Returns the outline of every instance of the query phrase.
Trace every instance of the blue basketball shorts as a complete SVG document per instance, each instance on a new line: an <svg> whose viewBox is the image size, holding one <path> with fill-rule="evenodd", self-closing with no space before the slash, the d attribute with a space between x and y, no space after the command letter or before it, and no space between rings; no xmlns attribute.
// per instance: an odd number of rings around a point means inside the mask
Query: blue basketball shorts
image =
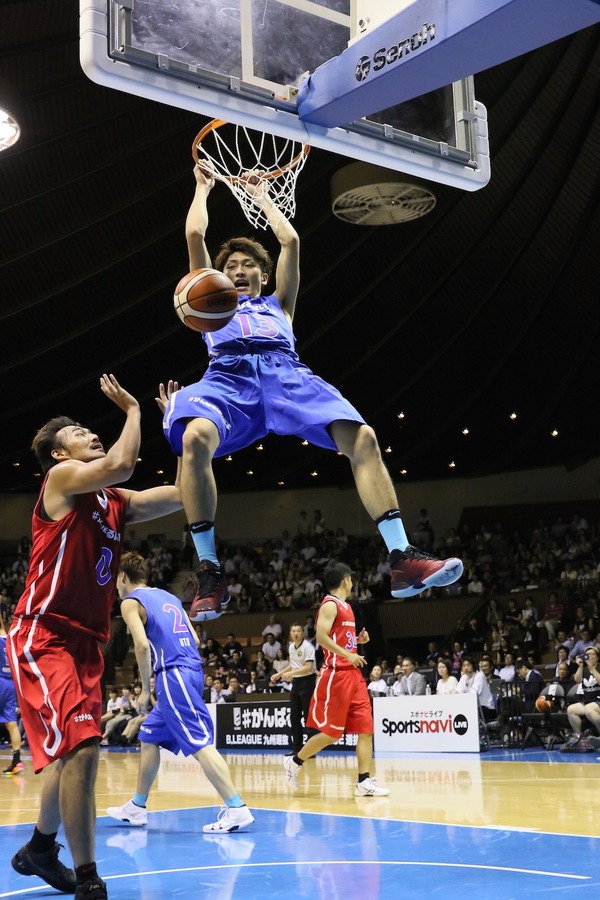
<svg viewBox="0 0 600 900"><path fill-rule="evenodd" d="M182 667L174 667L158 673L156 677L156 691L158 702L141 725L139 733L139 740L144 743L158 744L176 754L181 751L186 757L214 743L214 728L210 714L202 697L204 685L204 672Z"/></svg>
<svg viewBox="0 0 600 900"><path fill-rule="evenodd" d="M220 442L216 455L223 456L245 447L269 433L297 436L323 448L337 450L327 428L333 421L343 420L364 424L364 420L355 408L338 391L298 361L283 353L232 355L213 360L200 382L181 389L172 395L165 412L163 427L175 455L182 456L182 440L187 420L194 418L210 419L219 430Z"/></svg>
<svg viewBox="0 0 600 900"><path fill-rule="evenodd" d="M15 688L12 679L0 677L0 722L17 722L17 700Z"/></svg>

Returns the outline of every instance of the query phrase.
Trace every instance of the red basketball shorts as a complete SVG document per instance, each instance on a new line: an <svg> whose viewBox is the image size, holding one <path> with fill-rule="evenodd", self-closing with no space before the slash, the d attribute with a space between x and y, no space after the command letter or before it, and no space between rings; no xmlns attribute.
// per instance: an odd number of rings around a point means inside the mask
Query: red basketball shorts
<svg viewBox="0 0 600 900"><path fill-rule="evenodd" d="M36 773L42 770L45 766L66 755L84 740L101 736L100 721L102 710L102 694L100 680L105 666L96 639L74 632L61 634L48 630L37 619L15 620L11 627L7 645L7 654L12 669L20 709Z"/></svg>
<svg viewBox="0 0 600 900"><path fill-rule="evenodd" d="M359 668L341 669L323 668L319 673L311 701L307 723L307 727L312 728L336 738L341 737L344 732L360 734L372 734L374 729L371 705L364 678Z"/></svg>

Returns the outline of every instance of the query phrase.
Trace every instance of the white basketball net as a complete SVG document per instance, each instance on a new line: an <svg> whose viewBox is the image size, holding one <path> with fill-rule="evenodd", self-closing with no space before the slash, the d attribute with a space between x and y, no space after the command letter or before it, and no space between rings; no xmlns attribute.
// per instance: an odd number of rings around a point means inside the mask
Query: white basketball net
<svg viewBox="0 0 600 900"><path fill-rule="evenodd" d="M266 229L269 224L272 228L282 216L292 219L296 212L295 190L297 178L305 163L310 148L300 142L264 133L252 131L241 125L234 125L216 120L214 124L199 141L202 131L194 143L194 157L198 163L207 160L216 180L224 181L237 199L248 221L255 227Z"/></svg>

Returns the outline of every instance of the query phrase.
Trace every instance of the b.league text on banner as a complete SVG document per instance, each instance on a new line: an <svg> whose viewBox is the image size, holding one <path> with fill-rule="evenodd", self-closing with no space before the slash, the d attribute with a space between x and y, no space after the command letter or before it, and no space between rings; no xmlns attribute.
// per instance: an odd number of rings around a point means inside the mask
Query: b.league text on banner
<svg viewBox="0 0 600 900"><path fill-rule="evenodd" d="M268 702L226 703L216 705L216 745L219 750L243 749L276 749L284 752L291 748L291 725L289 700L273 700ZM355 749L357 735L345 735L328 749Z"/></svg>

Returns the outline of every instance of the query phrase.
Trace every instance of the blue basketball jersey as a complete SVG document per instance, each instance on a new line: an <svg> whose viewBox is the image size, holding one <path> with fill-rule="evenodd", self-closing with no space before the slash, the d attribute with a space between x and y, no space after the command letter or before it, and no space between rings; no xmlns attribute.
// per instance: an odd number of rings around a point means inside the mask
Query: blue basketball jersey
<svg viewBox="0 0 600 900"><path fill-rule="evenodd" d="M129 595L138 601L147 612L147 621L145 628L152 654L152 663L155 673L165 669L180 666L202 671L202 662L179 599L169 592L156 588L137 588Z"/></svg>
<svg viewBox="0 0 600 900"><path fill-rule="evenodd" d="M215 332L203 334L211 358L218 358L223 355L256 353L272 351L283 352L298 359L295 349L295 338L291 324L282 309L276 295L260 296L252 298L242 295L235 316L227 325Z"/></svg>
<svg viewBox="0 0 600 900"><path fill-rule="evenodd" d="M0 678L12 680L12 674L8 662L6 654L6 648L7 636L0 636Z"/></svg>

